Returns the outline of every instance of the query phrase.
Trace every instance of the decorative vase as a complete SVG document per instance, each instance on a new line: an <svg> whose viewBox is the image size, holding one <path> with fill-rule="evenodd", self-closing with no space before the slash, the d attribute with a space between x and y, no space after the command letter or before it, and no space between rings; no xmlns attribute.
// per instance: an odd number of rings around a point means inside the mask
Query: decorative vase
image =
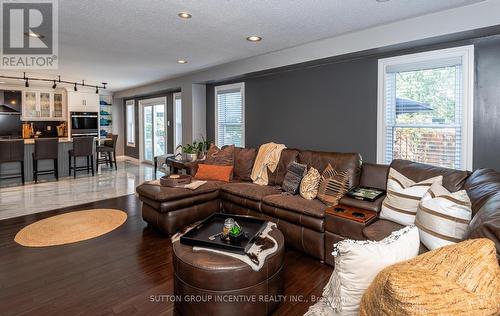
<svg viewBox="0 0 500 316"><path fill-rule="evenodd" d="M191 161L189 162L197 160L198 153L197 155L197 153L193 153L191 154L186 154L186 157L187 161Z"/></svg>

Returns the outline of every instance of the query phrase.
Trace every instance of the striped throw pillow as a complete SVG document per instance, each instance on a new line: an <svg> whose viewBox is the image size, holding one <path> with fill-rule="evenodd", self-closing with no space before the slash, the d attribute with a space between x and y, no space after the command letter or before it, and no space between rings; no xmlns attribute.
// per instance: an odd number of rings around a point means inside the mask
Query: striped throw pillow
<svg viewBox="0 0 500 316"><path fill-rule="evenodd" d="M349 179L347 171L342 171L334 169L329 163L326 169L322 173L318 190L317 198L326 204L330 206L334 206L338 204L338 202L349 189L348 183Z"/></svg>
<svg viewBox="0 0 500 316"><path fill-rule="evenodd" d="M383 202L380 215L380 219L385 219L404 225L412 225L414 224L418 206L421 199L429 189L433 183L438 182L441 186L443 177L439 176L424 180L417 183L391 168L389 172L389 175L387 183L387 195Z"/></svg>
<svg viewBox="0 0 500 316"><path fill-rule="evenodd" d="M421 242L430 250L462 241L465 237L467 228L472 216L471 202L465 190L452 193L438 183L434 183L419 203L415 223L419 230Z"/></svg>

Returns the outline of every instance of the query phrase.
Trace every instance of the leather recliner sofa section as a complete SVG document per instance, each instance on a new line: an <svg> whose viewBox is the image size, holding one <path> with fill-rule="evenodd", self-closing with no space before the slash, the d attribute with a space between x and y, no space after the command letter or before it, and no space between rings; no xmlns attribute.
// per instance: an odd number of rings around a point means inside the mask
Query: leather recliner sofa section
<svg viewBox="0 0 500 316"><path fill-rule="evenodd" d="M473 218L469 226L467 238L476 238L485 237L494 241L497 248L497 255L500 259L500 173L490 169L480 169L472 172L442 168L403 160L394 160L390 166L362 163L360 154L346 153L304 151L296 149L285 149L282 153L277 169L272 173L268 172L269 182L268 186L260 186L251 182L250 176L257 153L257 148L239 148L235 150L233 180L229 183L211 181L195 190L161 187L157 185L141 184L136 190L143 204L142 211L143 219L156 229L168 235L172 234L195 222L203 219L215 212L255 216L275 222L284 235L287 245L323 261L330 255L334 243L344 238L329 231L325 224L325 211L327 206L317 199L308 201L298 195L294 196L282 194L281 187L289 163L295 161L311 166L322 172L330 162L332 166L349 171L349 186L360 185L386 189L389 166L415 181L419 181L439 175L443 175L443 184L450 192L466 189L472 202ZM379 219L365 228L359 239L381 240L402 226L391 221ZM379 212L384 197L372 202L361 201L344 196L339 203ZM349 231L349 225L356 225L348 222L342 230ZM422 245L421 252L427 251ZM328 258L327 262L333 262L332 258Z"/></svg>
<svg viewBox="0 0 500 316"><path fill-rule="evenodd" d="M232 214L257 216L275 222L283 233L287 244L320 260L324 260L325 254L324 238L325 232L325 226L324 219L327 206L317 199L307 201L298 195L294 196L282 194L281 188L289 163L295 161L311 166L322 172L328 164L340 169L348 171L350 186L358 185L361 167L361 156L356 153L345 153L306 151L295 149L284 149L275 172L268 172L269 182L267 186L260 186L251 182L250 176L257 153L256 149L244 148L237 148L235 152L233 181L229 183L211 181L194 191L185 189L161 187L157 185L141 184L136 190L143 204L142 211L143 219L156 229L168 235L175 233L191 223L202 219L214 212L224 212Z"/></svg>

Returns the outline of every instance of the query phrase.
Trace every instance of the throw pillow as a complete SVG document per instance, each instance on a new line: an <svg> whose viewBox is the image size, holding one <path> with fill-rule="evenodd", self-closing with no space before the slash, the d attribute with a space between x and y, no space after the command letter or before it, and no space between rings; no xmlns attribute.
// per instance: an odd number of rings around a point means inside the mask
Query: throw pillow
<svg viewBox="0 0 500 316"><path fill-rule="evenodd" d="M495 246L492 240L484 238L468 240L457 244L444 247L428 252L410 260L388 267L379 273L363 296L360 309L360 315L364 316L393 315L498 315L500 303L500 269L495 254Z"/></svg>
<svg viewBox="0 0 500 316"><path fill-rule="evenodd" d="M434 183L422 199L419 204L416 216L415 223L419 230L421 242L430 250L462 241L465 237L467 228L472 216L471 202L465 190L452 193L438 183Z"/></svg>
<svg viewBox="0 0 500 316"><path fill-rule="evenodd" d="M223 166L203 164L199 164L198 169L194 178L198 180L211 180L229 182L231 178L233 167L231 166Z"/></svg>
<svg viewBox="0 0 500 316"><path fill-rule="evenodd" d="M212 144L206 156L204 163L210 165L234 166L234 151L235 145L230 145L224 146L219 149L216 145Z"/></svg>
<svg viewBox="0 0 500 316"><path fill-rule="evenodd" d="M334 245L335 268L329 281L324 289L323 296L319 303L311 307L306 315L310 316L317 315L357 315L363 294L377 274L387 266L416 257L420 246L418 229L414 226L407 226L378 242L373 241L344 240Z"/></svg>
<svg viewBox="0 0 500 316"><path fill-rule="evenodd" d="M312 199L316 198L321 177L318 170L312 167L311 167L307 174L304 176L300 184L300 195L304 198L308 200L312 200Z"/></svg>
<svg viewBox="0 0 500 316"><path fill-rule="evenodd" d="M287 193L294 195L298 193L300 184L302 179L307 172L307 165L298 163L293 161L288 165L287 170L282 185L282 190Z"/></svg>
<svg viewBox="0 0 500 316"><path fill-rule="evenodd" d="M342 197L349 189L348 184L349 179L347 171L341 171L334 169L329 163L326 169L322 173L319 185L317 197L320 200L324 203L330 206L335 206Z"/></svg>
<svg viewBox="0 0 500 316"><path fill-rule="evenodd" d="M443 176L439 176L424 180L417 183L409 179L391 167L389 174L387 184L387 193L382 205L380 216L381 219L386 219L404 225L413 225L417 211L418 205L421 199L425 194L433 183L436 182L442 185Z"/></svg>

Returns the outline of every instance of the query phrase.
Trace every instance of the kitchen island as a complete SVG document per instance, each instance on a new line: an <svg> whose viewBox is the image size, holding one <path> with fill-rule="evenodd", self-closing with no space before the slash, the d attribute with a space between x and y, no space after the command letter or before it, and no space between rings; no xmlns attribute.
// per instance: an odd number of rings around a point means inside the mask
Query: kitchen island
<svg viewBox="0 0 500 316"><path fill-rule="evenodd" d="M69 176L69 157L68 153L73 147L72 139L67 137L59 137L58 160L58 169L60 178ZM26 183L33 181L33 163L32 156L34 152L35 139L24 139L25 146L24 153L24 165L25 179ZM4 163L0 164L0 175L3 176L20 173L20 163L16 162ZM53 169L53 160L40 160L38 165L39 171ZM18 183L21 184L21 179L1 179L1 186L9 185ZM77 157L77 166L86 166L86 157ZM39 182L46 179L55 180L54 175L38 175ZM104 141L109 139L96 139L95 143ZM76 173L81 176L85 171L81 171ZM0 141L10 141L5 139L0 139ZM96 160L96 154L94 155L94 164ZM94 148L94 153L95 153L95 146Z"/></svg>

